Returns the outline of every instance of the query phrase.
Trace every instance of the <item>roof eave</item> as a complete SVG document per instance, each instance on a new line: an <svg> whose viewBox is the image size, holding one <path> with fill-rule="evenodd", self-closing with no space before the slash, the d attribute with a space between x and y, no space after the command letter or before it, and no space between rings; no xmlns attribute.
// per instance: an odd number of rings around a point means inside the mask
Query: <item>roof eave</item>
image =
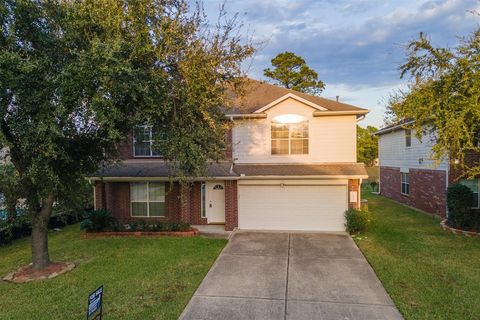
<svg viewBox="0 0 480 320"><path fill-rule="evenodd" d="M370 111L366 109L362 109L358 110L354 110L338 111L314 111L313 114L314 117L331 116L350 115L364 115L369 113Z"/></svg>
<svg viewBox="0 0 480 320"><path fill-rule="evenodd" d="M400 124L382 129L372 134L378 136L395 131L399 129L403 129L406 126L414 123L416 121L413 120Z"/></svg>

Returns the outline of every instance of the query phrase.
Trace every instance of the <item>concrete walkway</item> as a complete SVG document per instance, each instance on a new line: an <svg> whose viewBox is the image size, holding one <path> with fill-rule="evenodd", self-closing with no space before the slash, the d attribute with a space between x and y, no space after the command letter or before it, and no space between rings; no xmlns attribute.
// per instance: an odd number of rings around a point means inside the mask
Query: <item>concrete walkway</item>
<svg viewBox="0 0 480 320"><path fill-rule="evenodd" d="M180 317L182 319L333 319L392 320L403 319L397 310L373 271L351 238L347 235L312 233L235 232Z"/></svg>

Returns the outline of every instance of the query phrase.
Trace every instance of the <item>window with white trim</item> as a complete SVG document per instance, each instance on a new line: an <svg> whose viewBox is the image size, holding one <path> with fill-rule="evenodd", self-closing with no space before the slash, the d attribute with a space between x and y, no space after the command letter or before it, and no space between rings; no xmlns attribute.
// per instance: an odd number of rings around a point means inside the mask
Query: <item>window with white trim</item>
<svg viewBox="0 0 480 320"><path fill-rule="evenodd" d="M472 192L473 193L472 204L472 208L479 208L480 206L480 191L479 193L480 187L480 179L462 179L461 181L460 179L460 184L467 186Z"/></svg>
<svg viewBox="0 0 480 320"><path fill-rule="evenodd" d="M402 171L401 176L401 193L405 195L409 195L410 194L409 185L409 174L407 173L403 173Z"/></svg>
<svg viewBox="0 0 480 320"><path fill-rule="evenodd" d="M133 139L134 151L134 156L139 157L157 157L161 155L156 149L155 151L154 143L152 126L143 125L145 126L139 126L135 127Z"/></svg>
<svg viewBox="0 0 480 320"><path fill-rule="evenodd" d="M161 182L135 182L131 184L131 217L165 217L165 183Z"/></svg>
<svg viewBox="0 0 480 320"><path fill-rule="evenodd" d="M308 146L309 142L308 135L308 121L304 121L297 123L284 123L272 121L271 126L271 155L291 155L308 154Z"/></svg>
<svg viewBox="0 0 480 320"><path fill-rule="evenodd" d="M411 139L412 141L411 129L406 129L404 130L405 134L405 146L407 147L411 147Z"/></svg>

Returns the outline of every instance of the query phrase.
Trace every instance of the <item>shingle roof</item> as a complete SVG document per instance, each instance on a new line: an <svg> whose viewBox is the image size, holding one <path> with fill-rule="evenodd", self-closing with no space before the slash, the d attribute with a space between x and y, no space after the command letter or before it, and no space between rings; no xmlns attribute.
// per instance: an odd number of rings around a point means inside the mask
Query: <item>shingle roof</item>
<svg viewBox="0 0 480 320"><path fill-rule="evenodd" d="M362 163L347 163L343 164L244 164L234 165L234 171L240 175L251 176L367 176L364 164Z"/></svg>
<svg viewBox="0 0 480 320"><path fill-rule="evenodd" d="M146 160L127 160L120 163L104 167L92 176L97 177L169 177L173 175L173 172L169 166L163 161L158 159ZM207 166L207 175L214 177L235 177L238 175L231 171L231 163L227 162L220 163L212 163Z"/></svg>
<svg viewBox="0 0 480 320"><path fill-rule="evenodd" d="M363 163L322 164L236 164L232 167L231 162L222 162L218 163L209 163L207 169L207 177L230 177L232 178L245 176L249 177L262 176L364 176L368 176ZM165 178L171 176L172 173L168 165L162 161L157 159L155 160L129 160L117 165L113 165L103 168L92 177L130 178Z"/></svg>
<svg viewBox="0 0 480 320"><path fill-rule="evenodd" d="M242 96L238 96L232 93L232 97L234 108L226 113L251 113L290 93L294 94L308 101L332 111L367 111L366 109L328 99L299 92L263 82L258 80L248 79L245 85L245 94Z"/></svg>

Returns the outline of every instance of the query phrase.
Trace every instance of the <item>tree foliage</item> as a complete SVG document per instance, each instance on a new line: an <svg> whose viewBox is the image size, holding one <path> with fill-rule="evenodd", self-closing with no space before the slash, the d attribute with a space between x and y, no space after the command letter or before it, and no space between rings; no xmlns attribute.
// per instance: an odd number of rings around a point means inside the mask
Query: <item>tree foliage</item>
<svg viewBox="0 0 480 320"><path fill-rule="evenodd" d="M408 90L400 91L391 97L389 105L389 115L392 120L411 119L416 120L412 126L420 139L427 133L434 135L433 158L439 161L447 157L461 169L465 176L473 176L480 173L480 163L469 161L469 155L480 152L478 141L480 129L480 27L472 33L461 39L459 44L453 48L438 48L433 46L428 38L423 34L416 40L408 44L406 62L400 68L402 77L409 75L411 80Z"/></svg>
<svg viewBox="0 0 480 320"><path fill-rule="evenodd" d="M24 188L27 208L32 216L32 251L34 268L41 268L49 263L48 251L47 224L53 203L60 198L74 194L85 175L94 173L102 163L115 160L118 154L118 147L136 124L148 123L156 127L164 157L173 164L180 174L197 174L203 171L206 159L219 159L221 152L221 143L228 126L223 113L228 101L226 87L241 85L241 62L253 52L253 48L239 37L237 21L227 19L222 13L216 26L207 25L199 8L190 8L187 0L101 0L63 1L5 0L0 3L0 124L0 149L5 148Z"/></svg>
<svg viewBox="0 0 480 320"><path fill-rule="evenodd" d="M273 69L268 68L264 70L264 75L274 80L278 84L286 88L314 95L319 95L325 87L324 83L318 79L318 74L313 69L309 68L305 61L302 57L298 56L291 52L284 52L279 54L274 58L271 61Z"/></svg>
<svg viewBox="0 0 480 320"><path fill-rule="evenodd" d="M357 161L365 163L368 166L373 166L375 161L378 157L378 137L373 135L378 129L372 126L368 126L364 128L357 126Z"/></svg>

